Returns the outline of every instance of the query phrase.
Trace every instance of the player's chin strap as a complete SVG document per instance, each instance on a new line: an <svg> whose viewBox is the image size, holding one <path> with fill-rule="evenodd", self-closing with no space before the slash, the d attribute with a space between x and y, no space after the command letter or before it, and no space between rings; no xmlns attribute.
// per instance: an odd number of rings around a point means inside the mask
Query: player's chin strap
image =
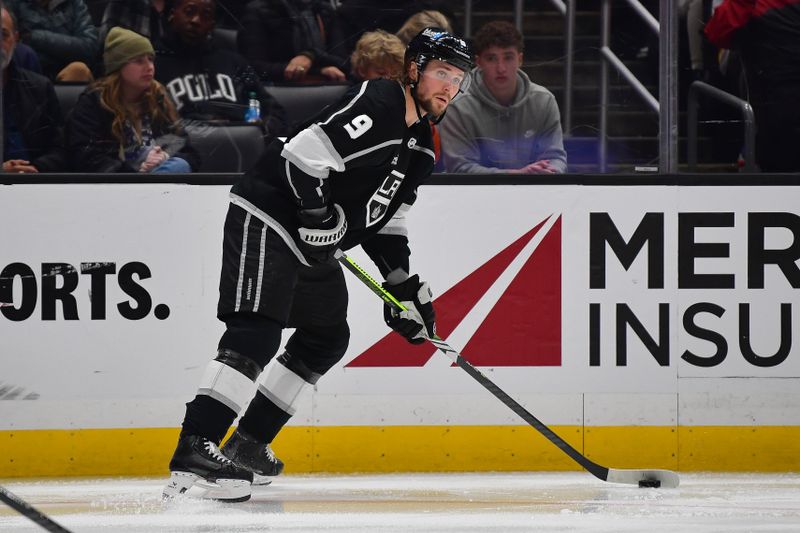
<svg viewBox="0 0 800 533"><path fill-rule="evenodd" d="M433 125L437 125L444 117L446 113L447 109L445 107L445 109L438 117L434 117L430 119L431 124Z"/></svg>
<svg viewBox="0 0 800 533"><path fill-rule="evenodd" d="M423 116L421 112L421 107L417 95L417 87L421 76L424 69L427 65L427 60L417 61L417 80L409 82L411 95L415 105L415 109L418 117L418 121L422 122L425 117L428 117L432 124L438 124L442 117L436 117L430 118L430 114L427 113ZM443 118L444 113L443 111L442 116Z"/></svg>
<svg viewBox="0 0 800 533"><path fill-rule="evenodd" d="M421 113L419 101L417 95L417 87L418 81L412 81L409 83L410 87L410 91L414 102L415 108L419 120L421 123L424 117Z"/></svg>

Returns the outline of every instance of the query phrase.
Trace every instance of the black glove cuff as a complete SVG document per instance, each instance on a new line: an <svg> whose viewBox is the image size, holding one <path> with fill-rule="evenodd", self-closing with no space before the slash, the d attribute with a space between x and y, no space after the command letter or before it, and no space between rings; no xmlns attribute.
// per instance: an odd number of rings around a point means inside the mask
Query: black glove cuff
<svg viewBox="0 0 800 533"><path fill-rule="evenodd" d="M328 229L335 227L337 220L337 212L329 206L324 209L302 209L297 212L301 227L319 229Z"/></svg>
<svg viewBox="0 0 800 533"><path fill-rule="evenodd" d="M415 274L398 284L392 284L385 282L382 284L383 288L399 300L414 300L420 285L419 274Z"/></svg>

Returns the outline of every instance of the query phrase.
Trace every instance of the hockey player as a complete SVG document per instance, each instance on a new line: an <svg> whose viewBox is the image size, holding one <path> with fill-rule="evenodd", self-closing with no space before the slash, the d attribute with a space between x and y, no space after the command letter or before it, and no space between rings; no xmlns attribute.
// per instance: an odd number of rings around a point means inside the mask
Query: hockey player
<svg viewBox="0 0 800 533"><path fill-rule="evenodd" d="M344 356L350 338L346 317L348 297L343 272L333 257L334 251L361 245L385 278L384 286L410 310L398 316L385 307L386 323L414 344L435 333L431 291L418 275L410 275L408 242L404 225L404 213L415 200L417 188L430 174L434 163L430 121L439 121L473 65L471 51L464 41L439 28L426 28L407 45L403 83L379 78L356 86L337 104L322 111L309 126L285 141L274 140L258 163L232 188L224 235L218 318L226 323L216 358L208 364L195 398L188 404L178 444L170 464L171 478L164 492L165 498L182 493L196 484L210 488L203 496L230 501L248 500L254 473L257 483L280 473L284 464L274 456L269 444L294 413L300 393L312 385ZM260 373L277 352L284 327L297 328L269 372ZM220 451L218 445L246 402L252 398L234 434Z"/></svg>

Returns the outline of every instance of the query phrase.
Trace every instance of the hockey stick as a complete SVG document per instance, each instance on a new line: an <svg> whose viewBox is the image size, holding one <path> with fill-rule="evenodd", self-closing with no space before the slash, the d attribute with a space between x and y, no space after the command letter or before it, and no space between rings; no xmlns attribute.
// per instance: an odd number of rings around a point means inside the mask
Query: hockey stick
<svg viewBox="0 0 800 533"><path fill-rule="evenodd" d="M428 339L437 349L446 355L502 402L571 458L596 477L604 481L638 485L644 487L658 487L673 488L679 486L679 476L673 471L657 469L613 469L596 464L575 449L517 402L471 364L459 353L437 336ZM398 311L403 311L407 309L354 261L338 249L334 257L388 305Z"/></svg>
<svg viewBox="0 0 800 533"><path fill-rule="evenodd" d="M44 514L3 487L0 487L0 500L7 505L46 530L55 533L70 533L70 531L55 522Z"/></svg>

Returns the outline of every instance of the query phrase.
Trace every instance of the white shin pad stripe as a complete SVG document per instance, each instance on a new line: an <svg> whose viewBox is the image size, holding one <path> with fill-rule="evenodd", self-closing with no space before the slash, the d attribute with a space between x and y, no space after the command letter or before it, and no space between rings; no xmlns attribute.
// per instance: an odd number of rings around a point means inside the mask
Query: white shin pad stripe
<svg viewBox="0 0 800 533"><path fill-rule="evenodd" d="M255 297L253 308L253 312L257 312L260 304L261 291L263 276L265 257L265 247L267 231L268 226L266 224L262 226L260 244L258 272Z"/></svg>
<svg viewBox="0 0 800 533"><path fill-rule="evenodd" d="M238 312L240 310L243 285L244 274L246 262L248 233L249 231L249 225L251 218L251 214L247 212L243 226L243 233L242 250L240 256L239 276L237 281L236 300L234 312Z"/></svg>
<svg viewBox="0 0 800 533"><path fill-rule="evenodd" d="M258 391L280 408L290 415L294 415L297 409L297 400L304 390L312 385L278 362L276 361L267 371L263 373L258 382Z"/></svg>
<svg viewBox="0 0 800 533"><path fill-rule="evenodd" d="M252 398L255 386L254 382L249 378L235 369L216 360L211 360L208 365L203 375L198 390L198 394L207 395L219 401L239 414L243 406Z"/></svg>

